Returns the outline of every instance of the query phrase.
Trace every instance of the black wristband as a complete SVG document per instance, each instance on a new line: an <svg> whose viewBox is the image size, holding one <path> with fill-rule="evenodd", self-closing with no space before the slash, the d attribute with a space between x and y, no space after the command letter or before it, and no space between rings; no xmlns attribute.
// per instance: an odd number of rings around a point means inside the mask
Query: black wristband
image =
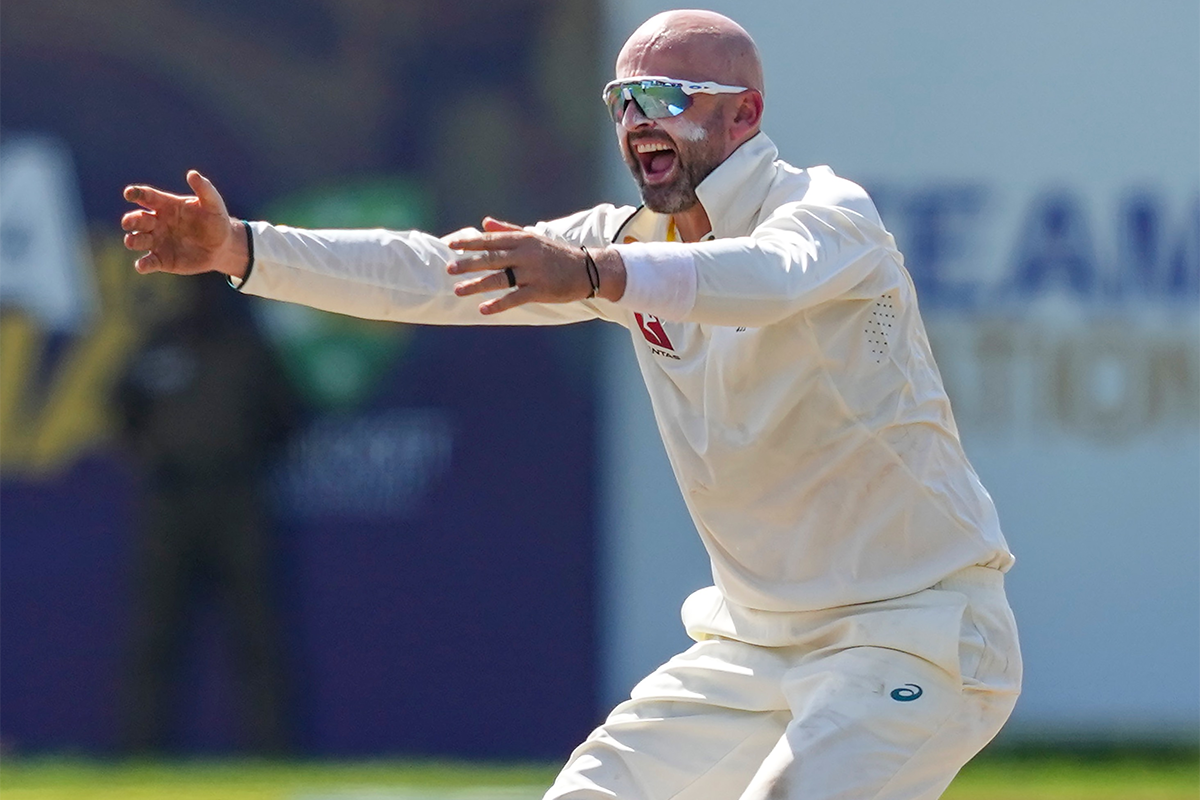
<svg viewBox="0 0 1200 800"><path fill-rule="evenodd" d="M585 258L585 267L592 292L588 296L589 299L596 297L600 287L600 281L598 268L594 259L585 246L580 246Z"/></svg>
<svg viewBox="0 0 1200 800"><path fill-rule="evenodd" d="M255 259L254 254L254 240L253 233L249 221L241 220L245 230L247 240L248 252L248 262L245 274L242 279L243 284L249 279L253 268Z"/></svg>

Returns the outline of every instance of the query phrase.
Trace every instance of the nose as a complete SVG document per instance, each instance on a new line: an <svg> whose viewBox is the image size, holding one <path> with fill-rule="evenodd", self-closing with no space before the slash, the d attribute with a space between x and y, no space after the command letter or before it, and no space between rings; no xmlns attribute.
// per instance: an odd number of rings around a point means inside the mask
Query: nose
<svg viewBox="0 0 1200 800"><path fill-rule="evenodd" d="M644 113L636 101L631 99L625 105L621 116L620 123L625 129L630 131L650 125L651 121Z"/></svg>

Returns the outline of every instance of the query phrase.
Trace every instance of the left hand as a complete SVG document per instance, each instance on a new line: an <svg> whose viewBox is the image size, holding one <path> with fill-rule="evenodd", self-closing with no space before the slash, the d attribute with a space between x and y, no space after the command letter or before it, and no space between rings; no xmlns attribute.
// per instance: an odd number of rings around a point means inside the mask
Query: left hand
<svg viewBox="0 0 1200 800"><path fill-rule="evenodd" d="M189 196L173 194L146 185L133 185L125 187L124 198L143 207L123 215L121 226L125 231L124 244L129 250L149 251L134 263L138 273L163 272L186 275L217 271L243 279L249 267L248 234L243 225L229 216L223 199L213 184L196 170L189 170L185 179L195 195Z"/></svg>
<svg viewBox="0 0 1200 800"><path fill-rule="evenodd" d="M448 239L447 244L453 249L465 252L448 265L447 270L452 275L480 272L488 273L455 284L455 295L463 296L508 289L510 284L504 268L511 268L517 286L505 294L480 304L479 309L482 314L495 314L530 302L563 303L586 299L592 292L583 252L578 248L529 232L518 226L489 218L483 219L484 233L459 232Z"/></svg>

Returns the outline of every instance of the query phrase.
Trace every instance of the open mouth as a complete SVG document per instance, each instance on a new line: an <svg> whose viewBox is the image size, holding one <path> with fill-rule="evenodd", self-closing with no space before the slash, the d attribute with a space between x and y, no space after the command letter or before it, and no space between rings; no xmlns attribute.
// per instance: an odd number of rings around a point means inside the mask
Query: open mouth
<svg viewBox="0 0 1200 800"><path fill-rule="evenodd" d="M663 142L643 142L632 145L632 149L639 163L647 183L660 183L668 179L676 168L678 161L677 153L671 145Z"/></svg>

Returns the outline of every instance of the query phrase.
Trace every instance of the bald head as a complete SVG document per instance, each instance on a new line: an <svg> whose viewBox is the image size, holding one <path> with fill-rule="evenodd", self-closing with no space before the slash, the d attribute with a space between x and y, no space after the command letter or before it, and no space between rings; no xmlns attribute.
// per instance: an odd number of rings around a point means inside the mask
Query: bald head
<svg viewBox="0 0 1200 800"><path fill-rule="evenodd" d="M621 50L616 63L616 77L628 77L638 75L658 75L696 81L713 81L729 85L745 86L763 92L764 85L761 61L757 48L749 34L733 20L714 12L701 10L674 10L658 14L643 23L630 37Z"/></svg>
<svg viewBox="0 0 1200 800"><path fill-rule="evenodd" d="M639 186L646 207L658 213L671 214L684 241L698 241L712 227L698 195L699 184L744 143L758 135L763 111L763 73L758 50L748 33L734 21L712 11L676 10L655 15L639 27L622 47L616 63L617 79L655 76L696 83L709 82L746 89L686 94L678 98L674 108L644 108L630 89L608 96L622 154Z"/></svg>

